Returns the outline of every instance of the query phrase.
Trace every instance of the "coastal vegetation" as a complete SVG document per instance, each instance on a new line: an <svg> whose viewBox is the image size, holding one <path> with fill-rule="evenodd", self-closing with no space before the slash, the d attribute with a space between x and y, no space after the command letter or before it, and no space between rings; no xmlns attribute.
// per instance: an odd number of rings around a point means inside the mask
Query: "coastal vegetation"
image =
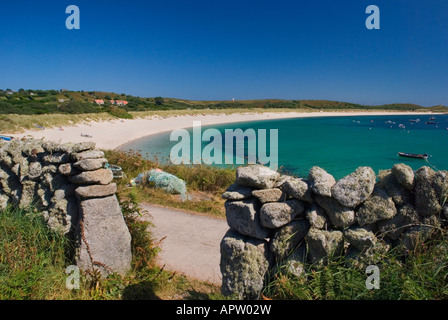
<svg viewBox="0 0 448 320"><path fill-rule="evenodd" d="M148 202L165 206L176 208L223 218L225 216L224 205L224 201L221 196L222 194L234 180L236 168L231 167L225 168L221 168L205 165L172 165L165 161L153 160L147 160L138 152L129 152L110 150L106 150L105 155L109 162L121 166L127 178L117 181L117 185L119 194L126 194L130 193L140 202ZM160 169L176 176L185 181L188 187L187 199L182 199L181 195L171 195L160 189L154 188L144 185L130 186L129 181L142 173L149 171L151 169Z"/></svg>
<svg viewBox="0 0 448 320"><path fill-rule="evenodd" d="M394 250L377 257L381 261L379 265L380 275L380 289L367 290L366 281L368 276L365 269L348 266L339 258L330 258L326 265L318 267L311 266L312 271L308 277L297 277L288 272L285 268L278 268L270 275L270 279L262 294L266 298L284 300L446 300L448 296L448 231L445 227L431 242L421 243L413 252L409 252L408 256L404 257Z"/></svg>
<svg viewBox="0 0 448 320"><path fill-rule="evenodd" d="M322 100L294 100L274 99L226 101L197 101L171 98L155 97L136 97L132 95L93 91L39 90L27 90L21 89L16 92L9 89L0 90L0 132L8 132L31 128L35 124L42 126L58 126L88 121L108 120L116 118L128 119L155 116L167 117L171 116L200 113L204 114L254 112L280 112L353 111L419 111L448 112L448 108L444 106L424 107L418 105L406 103L402 104L389 104L374 106L345 102ZM117 101L124 102L117 105Z"/></svg>
<svg viewBox="0 0 448 320"><path fill-rule="evenodd" d="M79 288L69 289L66 285L67 277L66 268L73 264L70 252L73 246L67 238L51 230L44 221L40 214L32 209L14 209L10 207L0 212L0 300L116 300L120 299L131 300L164 299L208 299L220 297L219 288L212 285L191 279L166 270L158 266L155 262L158 250L158 245L147 230L149 223L137 218L143 213L131 196L120 202L126 222L132 236L132 250L133 254L132 269L127 275L114 274L102 279L97 272L80 273Z"/></svg>
<svg viewBox="0 0 448 320"><path fill-rule="evenodd" d="M138 173L149 168L160 167L187 180L192 191L205 192L218 196L235 177L233 168L219 169L202 166L193 168L181 165L161 167L159 163L144 160L140 154L108 151L106 156L122 166L127 177L118 183L120 203L126 222L132 236L133 259L131 272L125 276L113 275L105 279L81 273L80 290L68 290L65 285L66 277L65 268L73 263L70 258L71 242L49 229L39 214L32 209L7 209L0 212L0 299L96 299L101 300L136 299L226 299L220 293L220 288L206 283L197 281L164 269L156 264L158 245L147 230L149 223L138 218L143 213L138 204L146 199L164 204L173 203L173 198L159 189L156 193L152 187L128 187L127 182ZM274 268L262 293L262 300L361 300L446 299L448 295L448 231L445 227L428 243L423 243L404 258L392 250L380 258L381 281L379 290L368 290L365 285L367 276L365 270L349 267L338 258L330 258L325 266L309 266L312 270L308 277L297 277L282 268ZM186 209L207 211L206 204L199 201ZM216 209L216 214L220 214L218 208L221 204L214 209L209 207L207 214Z"/></svg>
<svg viewBox="0 0 448 320"><path fill-rule="evenodd" d="M109 150L105 152L108 162L122 166L126 179L117 180L118 194L127 225L132 236L133 270L125 276L113 275L105 279L85 274L81 274L81 286L79 290L68 290L65 285L66 275L65 268L73 263L70 257L71 242L48 229L38 213L32 209L18 209L8 208L0 212L0 299L178 299L225 299L219 293L219 288L165 270L156 264L158 245L147 230L149 224L138 219L142 212L138 204L146 201L157 204L224 218L224 201L220 195L234 182L236 167L218 168L205 165L169 165L162 161L145 160L142 154ZM20 90L16 93L0 92L0 131L9 132L41 126L47 127L120 118L169 117L190 114L225 114L241 112L274 112L297 111L305 112L347 110L431 111L446 112L447 108L442 106L427 108L409 104L366 106L341 102L292 100L210 101L192 101L163 98L142 98L112 93L86 92L32 91ZM312 300L335 299L446 299L448 295L448 246L447 229L441 231L431 245L423 244L403 259L391 251L382 258L381 290L366 290L365 283L366 276L365 271L347 267L337 259L329 261L327 265L317 268L305 279L296 277L279 268L270 276L262 297L266 299L308 299ZM131 186L129 180L152 168L159 168L186 181L188 189L187 200L149 186ZM99 106L92 103L92 99L127 99L129 104L121 107L110 105Z"/></svg>

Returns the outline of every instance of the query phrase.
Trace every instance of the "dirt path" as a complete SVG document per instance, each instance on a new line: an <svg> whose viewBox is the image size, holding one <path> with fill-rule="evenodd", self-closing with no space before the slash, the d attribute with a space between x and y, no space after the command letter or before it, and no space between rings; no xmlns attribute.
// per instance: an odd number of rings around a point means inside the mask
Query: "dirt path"
<svg viewBox="0 0 448 320"><path fill-rule="evenodd" d="M219 266L220 258L220 243L224 235L229 228L225 220L198 215L191 214L184 211L152 205L144 202L141 207L149 212L151 222L155 225L151 230L155 239L158 240L166 237L160 245L161 249L159 256L161 265L166 264L166 269L180 273L196 279L209 282L214 284L221 285L221 275Z"/></svg>

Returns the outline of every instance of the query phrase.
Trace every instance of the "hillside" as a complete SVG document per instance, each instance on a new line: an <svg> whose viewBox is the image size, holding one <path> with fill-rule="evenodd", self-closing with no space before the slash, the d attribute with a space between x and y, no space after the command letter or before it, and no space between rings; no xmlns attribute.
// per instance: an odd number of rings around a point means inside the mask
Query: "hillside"
<svg viewBox="0 0 448 320"><path fill-rule="evenodd" d="M175 110L198 109L281 109L297 109L313 111L318 110L362 110L419 111L448 112L448 107L442 106L436 106L428 108L413 104L362 105L354 103L323 100L291 100L273 99L226 101L196 101L172 98L150 97L137 97L123 93L119 94L110 92L86 91L31 90L20 89L17 93L9 89L0 91L0 114L27 114L25 115L59 113L74 114L107 112L114 116L124 118L133 118L129 111ZM117 105L116 100L125 101L125 105ZM94 100L102 100L105 104L98 105Z"/></svg>

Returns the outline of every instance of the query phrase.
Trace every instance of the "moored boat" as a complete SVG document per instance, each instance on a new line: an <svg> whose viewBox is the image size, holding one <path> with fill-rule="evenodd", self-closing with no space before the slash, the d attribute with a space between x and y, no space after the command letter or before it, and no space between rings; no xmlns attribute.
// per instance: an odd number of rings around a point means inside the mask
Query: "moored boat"
<svg viewBox="0 0 448 320"><path fill-rule="evenodd" d="M421 159L426 159L430 156L426 153L422 154L417 154L401 152L398 152L398 155L402 157L414 158Z"/></svg>

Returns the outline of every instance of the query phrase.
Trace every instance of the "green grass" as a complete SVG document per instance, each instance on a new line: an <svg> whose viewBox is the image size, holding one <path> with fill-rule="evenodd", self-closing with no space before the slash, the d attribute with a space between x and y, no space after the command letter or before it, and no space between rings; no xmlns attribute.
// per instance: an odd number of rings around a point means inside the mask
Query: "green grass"
<svg viewBox="0 0 448 320"><path fill-rule="evenodd" d="M127 200L121 201L121 205L127 225L132 236L132 251L133 255L132 270L126 275L113 274L105 278L100 278L97 272L81 273L80 282L80 288L71 290L66 288L66 267L73 264L68 255L71 244L65 237L49 229L39 214L30 209L16 209L8 208L0 212L0 300L113 300L124 299L131 300L154 299L208 299L220 297L219 288L199 281L192 280L184 276L165 270L156 264L158 248L147 229L149 222L142 222L139 218L141 212L131 195Z"/></svg>
<svg viewBox="0 0 448 320"><path fill-rule="evenodd" d="M380 257L377 265L380 271L380 289L367 290L365 283L367 278L365 267L361 268L350 266L343 262L342 258L333 258L324 266L306 266L306 276L298 277L291 275L283 268L279 267L274 273L270 275L270 279L264 290L263 295L270 299L293 300L444 300L448 299L448 233L446 229L433 240L418 247L405 258L399 255L396 250L392 250Z"/></svg>
<svg viewBox="0 0 448 320"><path fill-rule="evenodd" d="M73 262L66 257L70 244L66 238L50 230L38 214L32 210L16 209L9 208L0 212L0 300L44 299L53 300L62 299L66 300L171 299L227 299L219 293L219 288L203 282L196 281L166 270L156 264L158 245L147 230L149 222L141 222L139 217L142 213L136 202L135 196L131 190L125 199L120 201L125 219L132 236L132 249L133 255L132 270L124 276L114 274L105 279L91 277L81 274L81 285L79 290L68 290L65 286L66 277L65 268ZM365 269L347 265L341 258L331 258L325 266L306 265L307 275L299 278L289 274L281 267L274 269L263 292L264 299L292 300L448 300L448 232L445 228L430 242L419 245L416 250L404 258L393 250L379 257L377 265L380 270L380 290L367 290L365 284L367 277Z"/></svg>
<svg viewBox="0 0 448 320"><path fill-rule="evenodd" d="M144 159L141 153L105 150L106 157L111 164L119 165L123 170L127 178L123 179L117 181L119 195L120 194L126 195L131 190L138 202L148 202L155 204L207 214L212 216L225 217L224 205L224 201L221 197L222 193L235 181L236 169L232 167L226 168L218 168L206 165L180 165L162 164L158 161L152 161ZM190 200L183 200L179 195L172 195L167 193L161 189L157 189L149 186L135 186L129 189L129 180L136 177L142 173L154 168L159 168L178 177L186 182L188 195Z"/></svg>
<svg viewBox="0 0 448 320"><path fill-rule="evenodd" d="M68 263L65 255L68 242L64 237L46 228L40 216L27 211L10 209L0 213L0 300L9 299L51 299L57 297L65 284L65 279L63 271Z"/></svg>

